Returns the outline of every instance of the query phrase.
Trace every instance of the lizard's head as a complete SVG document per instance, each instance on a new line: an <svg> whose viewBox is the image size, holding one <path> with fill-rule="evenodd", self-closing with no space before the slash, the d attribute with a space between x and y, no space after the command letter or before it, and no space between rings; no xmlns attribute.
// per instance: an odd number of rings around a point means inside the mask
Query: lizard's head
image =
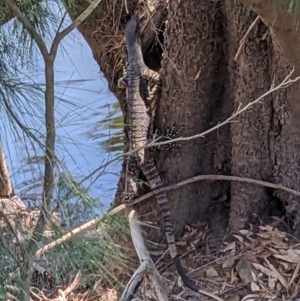
<svg viewBox="0 0 300 301"><path fill-rule="evenodd" d="M132 15L129 21L128 21L126 25L125 32L127 48L129 49L134 46L136 46L136 43L140 44L140 39L139 26L140 26L139 22L139 18L137 13L136 13Z"/></svg>

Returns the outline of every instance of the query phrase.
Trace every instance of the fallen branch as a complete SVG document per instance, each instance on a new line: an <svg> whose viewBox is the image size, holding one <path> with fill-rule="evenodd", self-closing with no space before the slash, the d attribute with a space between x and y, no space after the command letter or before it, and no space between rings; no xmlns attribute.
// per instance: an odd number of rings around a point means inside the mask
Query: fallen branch
<svg viewBox="0 0 300 301"><path fill-rule="evenodd" d="M141 264L140 266L133 275L128 283L121 296L119 301L126 301L131 296L132 296L137 285L141 280L144 274L149 274L152 281L159 301L166 301L168 300L166 288L156 267L151 258L148 250L145 245L141 232L140 228L138 224L137 215L135 211L131 210L128 215L129 222L133 243Z"/></svg>
<svg viewBox="0 0 300 301"><path fill-rule="evenodd" d="M36 251L35 256L36 259L40 257L41 255L50 250L63 243L64 242L68 241L72 238L77 237L78 235L83 233L87 231L100 222L105 218L111 215L113 215L121 211L125 208L125 205L121 205L108 212L105 216L99 217L98 217L70 231L64 235L60 238L44 246Z"/></svg>
<svg viewBox="0 0 300 301"><path fill-rule="evenodd" d="M284 186L281 184L276 184L264 181L234 176L220 175L201 175L192 177L175 184L157 190L157 193L164 191L168 192L179 188L192 183L205 180L214 181L234 181L247 183L275 189L281 190L296 196L300 196L300 192ZM52 249L58 245L71 239L87 231L107 217L115 214L125 209L126 205L122 204L107 213L106 215L101 217L97 217L81 226L72 230L57 240L54 241L39 249L36 253L36 258L40 257L44 253ZM135 199L130 205L131 206L141 202L155 195L153 191Z"/></svg>

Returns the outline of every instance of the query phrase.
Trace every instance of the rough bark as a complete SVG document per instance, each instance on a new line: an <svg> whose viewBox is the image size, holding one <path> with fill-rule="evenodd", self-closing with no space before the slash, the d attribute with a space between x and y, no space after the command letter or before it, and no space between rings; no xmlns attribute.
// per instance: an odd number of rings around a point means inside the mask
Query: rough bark
<svg viewBox="0 0 300 301"><path fill-rule="evenodd" d="M227 108L223 106L225 97L224 88L228 82L226 64L226 41L224 41L222 24L223 18L221 11L217 10L212 2L190 1L182 1L179 6L174 3L170 4L167 25L165 33L165 51L162 63L163 89L160 105L160 113L158 117L158 123L163 126L162 120L164 115L167 125L186 126L180 134L184 136L191 136L202 132L218 122L222 115L229 112ZM196 175L205 174L223 173L229 170L227 163L230 159L228 138L224 140L228 131L228 126L204 138L183 143L180 147L170 153L161 153L159 158L158 165L163 175L165 185L172 184ZM178 192L170 192L169 197L173 211L173 217L176 233L180 233L185 225L197 221L207 220L207 213L213 200L222 196L227 190L227 183L213 183L201 182L184 187ZM221 218L220 225L226 220L226 212L221 215L209 215L212 225L216 224L213 218ZM210 213L217 213L217 209Z"/></svg>
<svg viewBox="0 0 300 301"><path fill-rule="evenodd" d="M226 7L229 33L228 36L229 51L230 96L233 102L233 109L235 110L241 105L243 106L268 90L271 85L271 80L269 70L269 61L268 54L270 50L269 44L270 40L268 28L261 22L255 27L248 37L243 51L236 64L233 59L238 49L239 44L249 27L256 17L254 13L247 15L243 6L239 5L233 7L229 0ZM231 124L232 158L231 171L232 175L246 177L268 181L272 181L272 171L270 153L270 130L272 110L271 105L271 98L269 97L261 103L238 117L235 122ZM266 206L269 200L266 188L243 183L231 182L231 207L229 223L232 229L238 229L243 228L249 217L249 212L256 214Z"/></svg>
<svg viewBox="0 0 300 301"><path fill-rule="evenodd" d="M271 29L272 41L277 44L281 48L283 56L288 59L289 63L296 68L296 74L299 74L300 70L300 54L299 50L300 40L299 30L300 10L300 6L298 1L266 0L262 1L258 0L239 0L239 2L249 7L260 16L267 26Z"/></svg>
<svg viewBox="0 0 300 301"><path fill-rule="evenodd" d="M296 53L291 46L282 44L291 40L297 30L291 27L291 20L279 10L278 18L282 19L288 27L280 28L280 22L271 18L262 4L256 1L254 7L255 12L261 12L263 19L255 26L246 40L245 46L238 60L234 63L234 58L241 40L257 15L242 5L229 0L219 7L215 2L188 0L178 4L173 1L169 4L167 19L163 42L164 55L161 61L157 49L145 50L145 59L149 66L158 70L161 65L163 84L158 114L155 122L157 127L161 128L174 125L178 127L185 126L180 135L186 136L198 134L228 117L240 104L244 105L269 90L272 83L278 84L282 78L288 74L296 60ZM238 118L235 122L212 133L203 138L182 143L181 147L174 149L170 152L159 152L156 156L158 169L166 186L199 174L230 174L283 184L296 189L299 185L299 130L299 110L297 104L299 85L295 84L288 89L275 93ZM213 236L221 236L228 223L231 229L242 229L255 216L261 217L272 213L271 204L275 198L279 198L294 219L297 211L299 200L286 194L244 183L198 182L169 193L177 237L182 232L184 225L205 220L210 222ZM123 30L125 23L124 12L117 18L120 8L106 1L78 28L92 49L94 56L110 85L110 89L116 94L124 111L124 95L116 90L116 81L120 75L121 67L119 63L122 56ZM152 199L138 206L139 215L147 214L147 220L157 222L160 216L156 202ZM72 13L73 19L85 8L85 4L80 0L76 0L77 11ZM163 237L150 230L147 238L157 240ZM135 1L128 1L131 13L137 4ZM119 192L123 187L122 179L119 184Z"/></svg>

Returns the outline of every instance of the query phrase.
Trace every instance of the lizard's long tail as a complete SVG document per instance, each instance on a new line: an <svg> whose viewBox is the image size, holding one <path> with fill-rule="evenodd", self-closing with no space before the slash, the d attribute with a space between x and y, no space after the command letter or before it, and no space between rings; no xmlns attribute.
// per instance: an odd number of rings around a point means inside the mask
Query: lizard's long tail
<svg viewBox="0 0 300 301"><path fill-rule="evenodd" d="M149 184L151 189L155 194L156 199L160 207L162 216L164 223L166 237L171 256L177 271L181 278L185 286L197 292L201 289L196 286L196 285L185 273L182 267L175 243L175 238L173 232L173 225L171 219L170 204L167 198L167 195L165 191L160 192L156 192L158 189L163 188L162 182L154 162L152 158L148 158L145 162L141 167L142 171L144 174Z"/></svg>

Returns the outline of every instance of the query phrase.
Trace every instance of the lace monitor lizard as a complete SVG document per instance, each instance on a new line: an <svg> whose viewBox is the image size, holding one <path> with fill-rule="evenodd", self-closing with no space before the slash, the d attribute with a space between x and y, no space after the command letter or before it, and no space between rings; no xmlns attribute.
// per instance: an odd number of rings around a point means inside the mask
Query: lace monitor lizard
<svg viewBox="0 0 300 301"><path fill-rule="evenodd" d="M134 177L140 169L148 181L151 190L155 191L163 187L162 181L158 172L150 151L144 148L151 134L153 113L149 112L151 104L149 104L151 98L157 93L160 86L160 75L156 72L150 69L145 65L141 48L139 18L136 12L126 24L125 33L127 53L127 70L123 76L118 82L119 87L126 87L126 94L128 127L130 150L139 149L132 158L129 168L129 197L128 202L136 192L137 188ZM181 277L184 284L189 288L199 293L199 288L190 280L183 270L175 243L175 238L173 232L173 227L170 214L170 206L166 192L155 193L156 199L160 207L165 228L165 232L171 256L178 273ZM156 83L155 87L149 93L148 82Z"/></svg>

